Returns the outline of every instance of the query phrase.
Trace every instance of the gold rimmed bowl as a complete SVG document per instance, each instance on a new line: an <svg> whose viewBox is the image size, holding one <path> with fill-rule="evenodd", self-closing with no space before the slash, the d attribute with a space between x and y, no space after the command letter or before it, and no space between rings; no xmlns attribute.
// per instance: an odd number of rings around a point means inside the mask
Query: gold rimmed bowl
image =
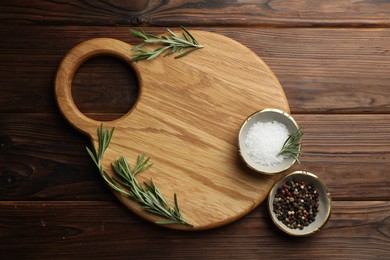
<svg viewBox="0 0 390 260"><path fill-rule="evenodd" d="M318 231L325 226L331 214L332 203L330 195L326 186L315 174L303 171L296 171L287 175L276 183L271 190L268 197L268 207L272 220L279 229L290 235L297 236L307 236L313 234ZM305 185L313 187L317 190L318 194L318 211L314 217L314 221L309 224L301 229L288 227L281 219L276 216L274 209L275 196L279 189L283 189L283 185L286 183L290 183L290 181L297 182L300 186L303 181Z"/></svg>
<svg viewBox="0 0 390 260"><path fill-rule="evenodd" d="M279 173L288 169L296 163L296 158L290 157L285 158L282 162L272 165L267 165L257 162L249 155L247 146L245 143L248 133L251 127L258 122L266 123L269 122L276 122L284 124L288 131L289 136L299 130L299 126L293 118L293 117L286 112L278 109L267 108L254 113L247 118L242 125L239 132L238 137L238 151L240 156L247 166L257 172L271 175L274 174ZM299 152L301 148L299 144Z"/></svg>

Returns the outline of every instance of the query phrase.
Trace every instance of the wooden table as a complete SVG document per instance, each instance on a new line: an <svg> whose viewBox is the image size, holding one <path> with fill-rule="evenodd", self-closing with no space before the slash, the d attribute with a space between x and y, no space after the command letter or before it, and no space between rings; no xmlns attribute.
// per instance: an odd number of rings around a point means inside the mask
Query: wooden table
<svg viewBox="0 0 390 260"><path fill-rule="evenodd" d="M0 3L0 259L115 258L249 259L268 258L311 259L315 258L358 259L390 259L390 1L249 1L237 2L171 1L166 4L156 1L68 1L23 1L5 0ZM160 227L140 219L118 202L102 180L85 150L90 141L70 126L61 115L55 102L53 81L60 61L69 50L80 42L97 37L111 37L133 44L138 42L128 33L128 28L142 26L144 30L154 33L165 33L165 27L173 28L179 25L226 35L249 47L266 62L277 76L286 93L292 113L300 125L305 129L303 152L300 163L287 172L300 169L315 173L327 184L333 199L333 213L326 227L314 236L302 238L288 236L278 230L271 221L264 203L242 219L220 228L197 232L182 232ZM137 80L126 64L113 58L101 57L86 62L77 73L73 86L74 97L80 110L91 118L102 120L117 118L127 112L135 101L138 93Z"/></svg>

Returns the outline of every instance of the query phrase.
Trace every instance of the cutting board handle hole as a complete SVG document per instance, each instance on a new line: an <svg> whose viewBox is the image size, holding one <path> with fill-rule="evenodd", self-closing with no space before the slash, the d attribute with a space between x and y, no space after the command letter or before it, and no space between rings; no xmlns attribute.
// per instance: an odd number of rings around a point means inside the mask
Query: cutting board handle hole
<svg viewBox="0 0 390 260"><path fill-rule="evenodd" d="M135 72L131 66L123 60L112 56L100 55L91 58L87 60L77 69L72 82L72 96L75 104L80 111L82 113L89 118L99 121L111 121L120 118L129 112L135 104L138 98L139 90L138 78Z"/></svg>

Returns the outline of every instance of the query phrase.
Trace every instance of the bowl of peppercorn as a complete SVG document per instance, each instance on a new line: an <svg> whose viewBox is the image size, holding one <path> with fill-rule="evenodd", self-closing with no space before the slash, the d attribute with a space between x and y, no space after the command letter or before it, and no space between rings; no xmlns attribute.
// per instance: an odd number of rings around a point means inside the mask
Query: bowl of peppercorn
<svg viewBox="0 0 390 260"><path fill-rule="evenodd" d="M287 234L295 236L305 236L310 235L320 230L327 222L331 214L332 201L326 186L317 176L311 173L303 171L296 171L287 175L275 184L271 190L268 197L268 206L271 217L276 226Z"/></svg>

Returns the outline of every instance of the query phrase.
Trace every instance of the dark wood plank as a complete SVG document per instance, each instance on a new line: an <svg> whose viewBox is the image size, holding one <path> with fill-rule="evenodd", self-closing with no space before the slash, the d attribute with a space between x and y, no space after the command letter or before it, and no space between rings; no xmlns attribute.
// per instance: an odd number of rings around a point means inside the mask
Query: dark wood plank
<svg viewBox="0 0 390 260"><path fill-rule="evenodd" d="M129 1L124 0L118 1L72 1L72 3L56 1L45 1L7 0L0 3L0 22L11 24L88 25L133 25L176 26L180 25L203 26L249 26L339 26L359 27L366 26L390 26L390 3L386 1L377 1L371 0L357 1L349 0L341 2L337 0L320 1L304 0L292 2L288 1L266 0L234 1Z"/></svg>
<svg viewBox="0 0 390 260"><path fill-rule="evenodd" d="M230 28L223 27L219 28L201 28L226 35L246 45L263 58L275 73L285 90L293 113L390 113L390 92L388 87L390 80L390 29L366 29L362 30L350 29L292 29ZM86 27L10 26L0 28L0 93L0 112L10 112L37 113L51 111L55 105L53 94L53 81L60 61L70 49L80 42L96 37L113 37L133 44L137 42L128 32L127 28L105 27ZM126 73L126 65L116 60L101 58L86 65L84 70L80 72L73 86L76 93L77 103L83 111L93 113L123 113L128 110L129 104L134 101L135 79L130 70ZM144 28L148 31L156 33L164 32L163 28Z"/></svg>
<svg viewBox="0 0 390 260"><path fill-rule="evenodd" d="M112 57L97 57L85 62L78 70L73 80L72 95L75 102L81 112L90 114L92 119L98 119L103 115L106 120L112 120L124 115L133 107L138 97L138 81L135 73L128 64ZM116 118L112 116L117 115Z"/></svg>
<svg viewBox="0 0 390 260"><path fill-rule="evenodd" d="M294 117L303 129L305 133L303 137L303 152L300 165L296 164L291 170L304 170L315 173L323 179L336 199L356 200L377 199L384 199L388 200L390 197L390 153L390 115L386 114L380 115L329 115L325 114L315 115L305 115L294 115Z"/></svg>
<svg viewBox="0 0 390 260"><path fill-rule="evenodd" d="M112 200L113 197L105 186L87 154L84 147L90 144L87 139L72 129L67 124L58 114L0 114L0 200ZM295 170L304 170L312 172L321 177L328 186L334 200L349 200L390 199L390 171L390 115L294 115L306 133L303 139L303 152L300 165L295 165L289 172Z"/></svg>
<svg viewBox="0 0 390 260"><path fill-rule="evenodd" d="M340 257L344 259L384 259L388 257L390 242L390 202L377 201L363 202L334 202L332 216L323 230L311 237L303 238L290 237L278 230L271 221L264 204L239 221L217 229L199 232L182 232L159 227L141 220L116 202L0 202L0 258L5 259L48 259L91 258L95 259L144 258L159 256L170 259L249 259L260 258L285 259L287 253L290 258L309 259L327 257Z"/></svg>
<svg viewBox="0 0 390 260"><path fill-rule="evenodd" d="M59 114L0 114L0 200L92 200L110 200L114 199L105 185L86 153L85 147L90 145L90 141L72 128Z"/></svg>

